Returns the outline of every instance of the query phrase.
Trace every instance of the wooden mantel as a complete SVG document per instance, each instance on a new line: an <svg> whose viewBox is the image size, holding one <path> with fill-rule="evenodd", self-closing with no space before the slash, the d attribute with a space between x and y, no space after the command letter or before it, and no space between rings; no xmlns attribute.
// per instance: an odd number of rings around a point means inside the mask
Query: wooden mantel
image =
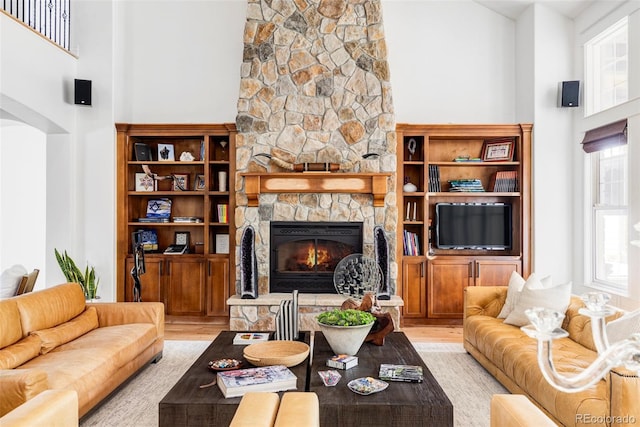
<svg viewBox="0 0 640 427"><path fill-rule="evenodd" d="M360 193L373 195L373 207L384 207L384 199L387 193L387 181L392 173L352 173L330 172L285 172L283 173L241 173L245 180L245 191L248 198L248 206L255 207L259 205L259 194L264 193Z"/></svg>

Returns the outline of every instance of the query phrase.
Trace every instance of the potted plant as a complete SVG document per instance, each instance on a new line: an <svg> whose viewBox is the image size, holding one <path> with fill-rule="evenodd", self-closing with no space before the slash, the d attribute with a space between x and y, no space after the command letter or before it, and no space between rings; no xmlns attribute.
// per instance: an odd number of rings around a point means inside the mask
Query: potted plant
<svg viewBox="0 0 640 427"><path fill-rule="evenodd" d="M86 300L90 300L97 299L97 288L100 280L96 278L95 267L86 266L84 273L79 269L71 257L69 257L66 251L66 249L62 255L54 248L56 258L63 274L68 282L77 283L82 287Z"/></svg>
<svg viewBox="0 0 640 427"><path fill-rule="evenodd" d="M320 329L332 349L336 355L344 354L349 355L355 355L358 351L372 327L375 321L375 317L369 312L355 309L336 309L318 314L316 318Z"/></svg>

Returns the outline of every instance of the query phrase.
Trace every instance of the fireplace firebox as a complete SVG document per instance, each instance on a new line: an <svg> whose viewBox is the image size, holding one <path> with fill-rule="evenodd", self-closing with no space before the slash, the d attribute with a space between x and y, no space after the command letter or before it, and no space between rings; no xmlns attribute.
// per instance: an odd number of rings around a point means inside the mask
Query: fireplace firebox
<svg viewBox="0 0 640 427"><path fill-rule="evenodd" d="M333 283L333 273L340 260L346 256L355 253L362 253L363 243L362 231L363 223L357 222L271 222L270 229L270 292L291 292L296 289L301 293L336 293Z"/></svg>

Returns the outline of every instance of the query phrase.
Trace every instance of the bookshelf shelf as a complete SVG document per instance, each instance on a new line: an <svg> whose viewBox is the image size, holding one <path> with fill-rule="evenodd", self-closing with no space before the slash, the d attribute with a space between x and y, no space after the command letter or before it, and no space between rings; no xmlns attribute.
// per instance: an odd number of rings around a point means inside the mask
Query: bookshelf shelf
<svg viewBox="0 0 640 427"><path fill-rule="evenodd" d="M156 236L157 249L152 256L146 257L147 273L141 276L143 300L164 302L166 315L202 317L211 322L215 316L228 320L227 300L231 289L235 287L235 239L235 231L232 227L235 199L229 188L235 176L235 126L231 124L133 124L117 123L117 279L117 301L132 301L132 280L130 276L133 261L132 250L132 233L143 229ZM149 202L155 199L171 199L170 222L141 222L137 219L147 217ZM176 242L176 232L190 233L188 254L163 254L165 249ZM153 175L163 179L152 180L150 186L143 166L147 166ZM177 190L172 175L183 180L185 190ZM218 208L225 204L226 221L221 222ZM179 161L180 156L188 152L194 157L194 161ZM220 246L220 236L226 236L227 244ZM163 154L174 160L158 160ZM139 191L152 186L155 191ZM191 222L190 218L198 218L203 222ZM225 253L217 251L224 245Z"/></svg>
<svg viewBox="0 0 640 427"><path fill-rule="evenodd" d="M421 308L402 313L408 324L458 324L462 318L464 287L486 284L507 284L512 270L527 276L530 272L531 244L531 124L484 125L453 125L397 124L398 151L397 204L399 217L397 259L402 261L399 280L402 284L403 298L409 306ZM512 246L507 250L463 249L438 249L436 242L436 207L437 203L474 204L511 204ZM457 158L482 159L483 148L497 140L512 141L513 155L509 160L489 161L452 161ZM407 233L418 243L418 254L406 248ZM407 181L417 186L417 192L403 192L403 186ZM448 191L453 188L467 191ZM425 299L416 303L412 299ZM473 189L485 191L468 191Z"/></svg>

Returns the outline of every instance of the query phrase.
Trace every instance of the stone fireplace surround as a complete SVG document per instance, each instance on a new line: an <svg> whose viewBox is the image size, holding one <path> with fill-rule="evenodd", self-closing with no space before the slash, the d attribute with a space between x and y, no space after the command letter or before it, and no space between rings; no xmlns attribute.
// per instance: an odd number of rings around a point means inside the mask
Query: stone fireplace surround
<svg viewBox="0 0 640 427"><path fill-rule="evenodd" d="M245 227L252 226L256 233L255 247L258 264L258 298L241 300L238 294L240 265L236 265L236 294L228 300L231 330L275 330L274 318L282 298L290 298L290 294L269 293L269 225L271 221L328 222L363 222L363 254L373 257L373 229L378 224L384 229L389 244L390 262L390 290L395 294L397 273L396 250L396 144L395 123L380 0L248 0L238 105L236 147L236 240L238 244ZM265 153L289 163L328 162L349 166L344 176L366 176L385 181L387 192L380 193L359 189L350 193L341 186L316 192L270 191L257 192L246 183L250 177L254 186L256 175L268 176L288 172L292 179L305 173L289 172L255 154ZM315 314L330 308L340 306L345 298L336 294L301 294L299 298L301 329L315 330ZM380 301L384 310L392 313L395 325L399 328L401 298L393 295L390 301ZM379 156L363 158L365 153L375 153ZM330 174L335 182L341 171ZM236 252L236 264L241 259Z"/></svg>

